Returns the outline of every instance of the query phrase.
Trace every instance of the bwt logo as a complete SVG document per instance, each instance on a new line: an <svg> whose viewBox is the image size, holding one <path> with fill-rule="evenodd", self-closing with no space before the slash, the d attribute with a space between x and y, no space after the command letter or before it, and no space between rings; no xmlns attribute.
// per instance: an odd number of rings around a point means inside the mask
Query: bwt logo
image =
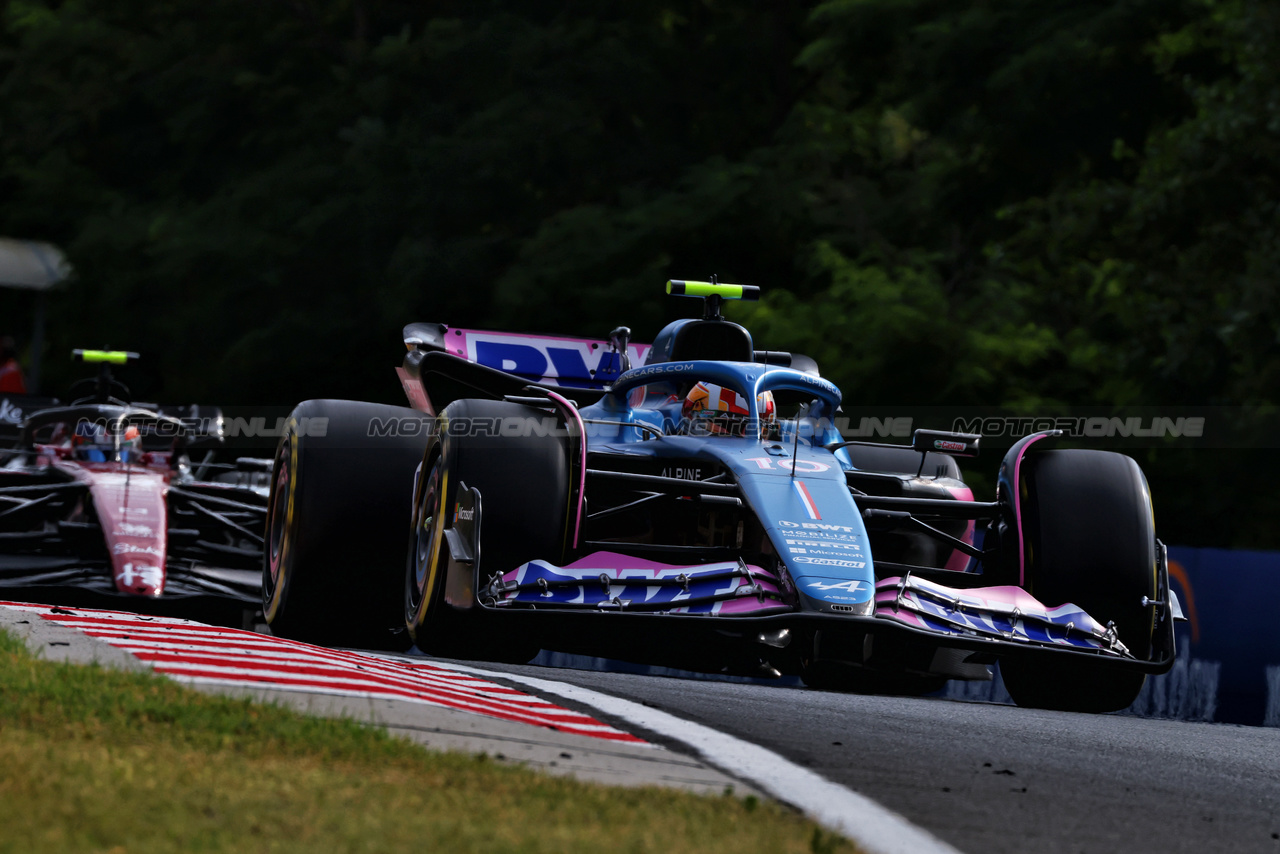
<svg viewBox="0 0 1280 854"><path fill-rule="evenodd" d="M535 380L551 380L563 387L597 388L616 379L621 372L621 356L599 341L551 338L543 339L532 336L515 335L509 336L493 333L467 332L466 344L474 361L481 365ZM627 349L633 363L639 363L648 349L648 345L633 345Z"/></svg>
<svg viewBox="0 0 1280 854"><path fill-rule="evenodd" d="M814 531L829 531L850 534L855 532L854 527L826 523L812 522L799 522L784 520L780 520L777 525L784 528L797 528Z"/></svg>

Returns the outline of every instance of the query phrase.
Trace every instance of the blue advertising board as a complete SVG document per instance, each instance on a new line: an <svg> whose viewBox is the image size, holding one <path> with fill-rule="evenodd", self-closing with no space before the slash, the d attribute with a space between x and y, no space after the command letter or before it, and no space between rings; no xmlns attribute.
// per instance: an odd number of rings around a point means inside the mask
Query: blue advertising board
<svg viewBox="0 0 1280 854"><path fill-rule="evenodd" d="M1170 579L1180 598L1188 621L1180 627L1179 642L1192 664L1199 664L1202 674L1217 671L1216 708L1211 720L1242 724L1280 726L1280 553L1272 552L1170 547Z"/></svg>
<svg viewBox="0 0 1280 854"><path fill-rule="evenodd" d="M1169 673L1149 678L1139 698L1127 712L1134 715L1194 721L1210 721L1258 726L1280 726L1280 552L1271 552L1173 547L1169 549L1171 582L1188 620L1177 624L1178 659ZM945 695L953 698L1010 703L997 669L995 681L984 683L949 682Z"/></svg>

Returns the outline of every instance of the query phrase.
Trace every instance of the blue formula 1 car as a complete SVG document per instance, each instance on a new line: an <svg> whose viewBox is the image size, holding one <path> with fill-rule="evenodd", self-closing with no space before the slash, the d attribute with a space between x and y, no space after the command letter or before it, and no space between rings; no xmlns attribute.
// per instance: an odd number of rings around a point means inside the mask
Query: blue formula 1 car
<svg viewBox="0 0 1280 854"><path fill-rule="evenodd" d="M950 679L991 679L995 662L1019 705L1109 712L1132 704L1149 673L1165 672L1174 660L1173 620L1182 617L1169 583L1165 549L1156 537L1146 478L1132 458L1097 449L1051 449L1055 432L1031 434L1013 446L1000 464L995 501L975 501L954 458L977 455L977 435L917 430L911 446L844 441L835 425L842 393L802 354L756 350L748 330L720 316L725 299L757 297L752 287L672 281L667 292L703 298L703 317L671 323L650 346L633 344L625 327L605 341L494 333L417 322L405 328L407 355L399 373L413 408L334 400L308 400L294 410L275 459L263 580L264 612L275 633L324 644L406 645L462 657L525 661L548 649L696 670L762 676L798 673L811 687L923 693Z"/></svg>

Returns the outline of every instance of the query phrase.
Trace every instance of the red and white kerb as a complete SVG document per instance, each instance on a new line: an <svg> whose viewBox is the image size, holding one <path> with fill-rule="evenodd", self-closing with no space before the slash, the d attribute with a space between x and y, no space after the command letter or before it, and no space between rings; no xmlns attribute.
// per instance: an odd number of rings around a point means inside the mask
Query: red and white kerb
<svg viewBox="0 0 1280 854"><path fill-rule="evenodd" d="M124 650L156 671L180 682L228 685L403 701L446 708L616 742L647 744L643 740L582 713L562 707L533 695L451 668L447 663L426 659L380 657L347 650L331 649L237 629L221 628L185 620L79 608L52 608L47 606L0 601L0 607L24 611Z"/></svg>

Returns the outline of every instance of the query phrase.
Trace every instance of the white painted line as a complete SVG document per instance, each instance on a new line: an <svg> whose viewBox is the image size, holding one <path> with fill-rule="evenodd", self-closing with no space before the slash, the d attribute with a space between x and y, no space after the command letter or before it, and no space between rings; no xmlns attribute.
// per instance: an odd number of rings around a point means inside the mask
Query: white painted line
<svg viewBox="0 0 1280 854"><path fill-rule="evenodd" d="M448 667L480 676L520 683L591 707L690 746L709 763L748 782L782 802L795 806L815 821L842 834L872 854L959 854L958 850L872 800L793 763L774 752L710 728L640 704L562 682L502 672L495 672L450 663Z"/></svg>

